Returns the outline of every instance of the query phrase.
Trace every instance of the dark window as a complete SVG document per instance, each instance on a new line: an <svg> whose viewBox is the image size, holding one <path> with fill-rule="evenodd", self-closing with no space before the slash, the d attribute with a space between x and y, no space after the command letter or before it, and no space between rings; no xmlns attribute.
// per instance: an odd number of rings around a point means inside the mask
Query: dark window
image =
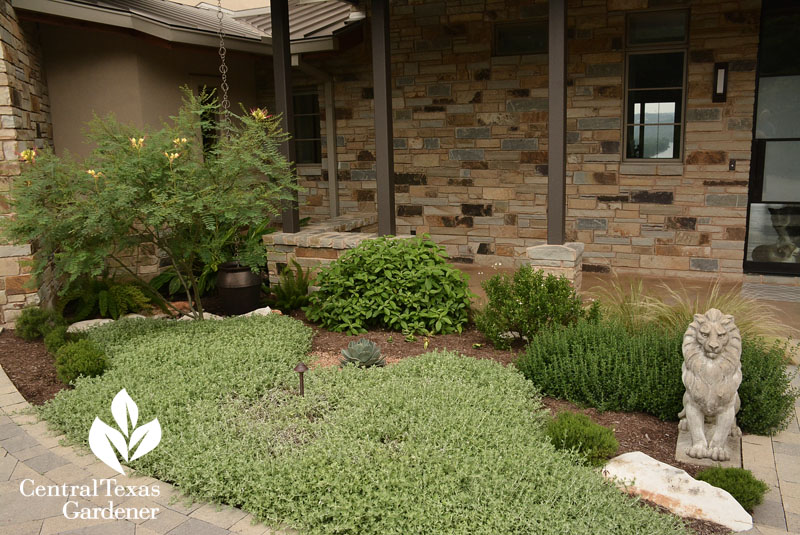
<svg viewBox="0 0 800 535"><path fill-rule="evenodd" d="M543 54L548 52L548 26L546 21L528 21L528 22L494 25L494 54L498 56L510 55Z"/></svg>
<svg viewBox="0 0 800 535"><path fill-rule="evenodd" d="M320 112L318 96L317 92L301 92L293 96L296 157L296 164L320 164L322 160L321 153Z"/></svg>
<svg viewBox="0 0 800 535"><path fill-rule="evenodd" d="M626 157L633 159L680 159L683 90L684 52L671 52L669 53L651 53L630 55L628 59L628 91L626 119L627 135L627 144Z"/></svg>
<svg viewBox="0 0 800 535"><path fill-rule="evenodd" d="M685 88L686 45L688 34L688 11L654 11L629 14L627 18L627 51L625 133L625 159L680 159L682 155L683 112Z"/></svg>

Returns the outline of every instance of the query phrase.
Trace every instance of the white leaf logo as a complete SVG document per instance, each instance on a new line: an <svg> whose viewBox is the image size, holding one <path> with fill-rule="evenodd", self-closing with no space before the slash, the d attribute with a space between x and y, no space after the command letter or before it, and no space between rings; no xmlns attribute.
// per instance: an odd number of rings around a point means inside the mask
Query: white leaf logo
<svg viewBox="0 0 800 535"><path fill-rule="evenodd" d="M162 435L161 427L157 418L137 428L138 416L138 406L123 388L114 398L111 405L111 411L115 421L122 432L109 426L99 418L95 418L89 433L89 444L92 451L101 461L111 468L124 475L123 469L120 463L116 451L120 454L125 461L132 461L152 451L160 442ZM128 420L131 424L131 430L129 442L124 438L128 436ZM134 453L129 460L129 453L139 444Z"/></svg>

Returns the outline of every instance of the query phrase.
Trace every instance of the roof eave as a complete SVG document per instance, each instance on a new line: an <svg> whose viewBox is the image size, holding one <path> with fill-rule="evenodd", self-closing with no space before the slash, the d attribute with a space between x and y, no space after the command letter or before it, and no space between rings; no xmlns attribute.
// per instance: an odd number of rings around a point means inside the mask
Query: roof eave
<svg viewBox="0 0 800 535"><path fill-rule="evenodd" d="M14 9L79 20L134 30L171 42L202 46L219 47L218 35L207 32L170 26L130 13L124 13L86 4L77 4L60 0L10 0ZM263 55L272 55L271 37L264 37L251 39L225 35L226 49Z"/></svg>

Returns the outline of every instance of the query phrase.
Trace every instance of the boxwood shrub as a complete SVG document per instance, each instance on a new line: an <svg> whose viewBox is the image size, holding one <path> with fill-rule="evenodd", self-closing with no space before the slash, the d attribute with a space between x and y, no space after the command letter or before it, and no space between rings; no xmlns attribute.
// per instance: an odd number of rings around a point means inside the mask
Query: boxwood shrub
<svg viewBox="0 0 800 535"><path fill-rule="evenodd" d="M599 424L593 422L587 415L564 411L562 411L546 425L546 432L551 441L556 448L574 451L592 466L600 466L619 449L619 445L612 430Z"/></svg>
<svg viewBox="0 0 800 535"><path fill-rule="evenodd" d="M683 358L681 348L683 332L667 332L652 324L630 330L615 322L591 323L583 321L564 329L544 331L532 339L527 349L517 360L516 366L546 394L605 410L640 411L652 414L664 420L674 420L682 409L682 397L685 390L681 377ZM739 390L741 407L736 420L746 433L771 434L784 429L793 413L797 390L790 386L791 376L786 370L785 347L779 344L769 345L759 338L743 340L742 363L743 380Z"/></svg>
<svg viewBox="0 0 800 535"><path fill-rule="evenodd" d="M427 238L400 239L381 237L363 242L320 270L314 284L320 288L311 297L306 312L309 319L332 331L356 334L365 332L371 328L383 328L410 333L447 333L460 332L468 320L471 293L469 292L466 275L447 263L444 249Z"/></svg>
<svg viewBox="0 0 800 535"><path fill-rule="evenodd" d="M90 331L90 337L107 351L113 366L99 379L77 379L75 390L63 391L40 412L71 439L85 444L90 426L96 416L113 425L109 403L123 387L137 403L141 423L158 417L164 434L158 448L130 463L138 472L169 481L194 497L240 507L271 527L290 526L307 535L487 535L519 533L592 535L596 533L670 535L684 533L680 520L640 506L589 468L575 464L573 455L556 451L542 432L546 418L534 386L517 372L492 361L467 358L448 353L432 353L383 368L333 367L312 370L306 374L305 398L297 395L298 378L291 368L310 351L311 330L285 315L198 322L122 321Z"/></svg>
<svg viewBox="0 0 800 535"><path fill-rule="evenodd" d="M755 507L763 502L764 496L769 489L768 485L755 477L749 470L738 468L732 468L713 467L702 470L697 474L697 478L730 493L746 511L752 513Z"/></svg>
<svg viewBox="0 0 800 535"><path fill-rule="evenodd" d="M65 343L57 350L55 365L58 379L67 384L71 383L79 377L95 377L101 375L108 366L108 361L102 349L94 342L88 339Z"/></svg>

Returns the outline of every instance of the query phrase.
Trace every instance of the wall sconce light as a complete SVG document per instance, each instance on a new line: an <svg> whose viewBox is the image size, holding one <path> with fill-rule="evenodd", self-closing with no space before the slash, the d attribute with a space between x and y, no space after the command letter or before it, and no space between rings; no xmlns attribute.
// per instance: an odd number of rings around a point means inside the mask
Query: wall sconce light
<svg viewBox="0 0 800 535"><path fill-rule="evenodd" d="M713 78L714 82L712 96L712 102L725 102L727 97L728 74L729 66L728 62L714 63L714 74Z"/></svg>

